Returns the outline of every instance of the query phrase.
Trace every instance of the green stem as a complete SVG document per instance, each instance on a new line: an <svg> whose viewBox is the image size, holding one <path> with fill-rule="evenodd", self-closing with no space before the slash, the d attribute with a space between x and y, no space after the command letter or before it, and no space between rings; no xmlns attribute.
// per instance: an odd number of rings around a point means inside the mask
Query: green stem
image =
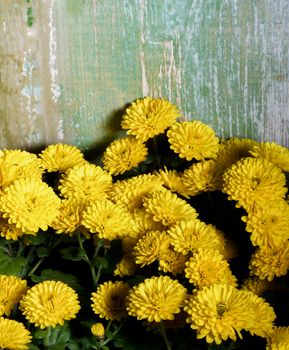
<svg viewBox="0 0 289 350"><path fill-rule="evenodd" d="M125 320L123 320L123 321L119 326L112 334L111 338L108 339L102 342L101 344L102 348L104 346L112 340L113 340L114 336L118 333L124 324L125 322ZM106 333L107 331L110 327L112 321L109 321L109 322L106 328Z"/></svg>
<svg viewBox="0 0 289 350"><path fill-rule="evenodd" d="M38 260L38 261L31 270L28 275L29 276L31 276L42 263L45 259L45 257L42 257L42 258Z"/></svg>
<svg viewBox="0 0 289 350"><path fill-rule="evenodd" d="M45 338L43 340L45 346L49 346L50 345L50 341L51 329L52 328L48 327L47 334Z"/></svg>
<svg viewBox="0 0 289 350"><path fill-rule="evenodd" d="M164 324L162 320L160 322L160 328L161 334L163 338L166 345L167 350L172 350L171 346L167 337Z"/></svg>

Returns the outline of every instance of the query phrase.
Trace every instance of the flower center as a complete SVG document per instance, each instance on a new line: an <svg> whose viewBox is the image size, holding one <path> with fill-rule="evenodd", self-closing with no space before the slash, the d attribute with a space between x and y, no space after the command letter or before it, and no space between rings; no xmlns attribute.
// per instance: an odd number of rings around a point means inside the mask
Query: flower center
<svg viewBox="0 0 289 350"><path fill-rule="evenodd" d="M222 303L219 303L217 306L217 313L219 317L222 317L226 311L227 309L226 305Z"/></svg>

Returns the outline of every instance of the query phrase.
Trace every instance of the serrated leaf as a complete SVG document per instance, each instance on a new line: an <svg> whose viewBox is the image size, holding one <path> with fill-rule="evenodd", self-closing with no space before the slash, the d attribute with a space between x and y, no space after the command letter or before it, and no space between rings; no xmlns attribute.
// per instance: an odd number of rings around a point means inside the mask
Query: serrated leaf
<svg viewBox="0 0 289 350"><path fill-rule="evenodd" d="M85 251L77 247L70 247L62 249L59 251L63 258L68 260L77 261L84 260L86 255Z"/></svg>
<svg viewBox="0 0 289 350"><path fill-rule="evenodd" d="M29 344L28 350L40 350L37 346L33 344Z"/></svg>
<svg viewBox="0 0 289 350"><path fill-rule="evenodd" d="M62 281L77 291L81 291L82 290L82 286L80 284L78 279L75 275L71 274L67 274L57 270L49 269L44 269L46 270L42 270L41 275L38 277L42 280L40 281L49 280Z"/></svg>
<svg viewBox="0 0 289 350"><path fill-rule="evenodd" d="M0 274L13 275L19 276L21 273L22 269L26 264L26 259L23 257L11 257L7 255L2 251L0 249Z"/></svg>
<svg viewBox="0 0 289 350"><path fill-rule="evenodd" d="M48 329L38 329L34 334L34 338L38 339L42 339L46 337L48 333Z"/></svg>
<svg viewBox="0 0 289 350"><path fill-rule="evenodd" d="M108 262L106 258L102 257L96 257L94 261L94 265L98 266L97 267L101 266L106 269L107 267L108 269Z"/></svg>
<svg viewBox="0 0 289 350"><path fill-rule="evenodd" d="M42 247L38 247L36 250L36 253L38 257L42 258L43 257L48 257L50 254L49 249L45 247L40 246Z"/></svg>
<svg viewBox="0 0 289 350"><path fill-rule="evenodd" d="M47 233L43 231L40 231L36 234L38 235L28 235L26 236L30 243L34 245L39 245L43 243L48 239L48 235Z"/></svg>

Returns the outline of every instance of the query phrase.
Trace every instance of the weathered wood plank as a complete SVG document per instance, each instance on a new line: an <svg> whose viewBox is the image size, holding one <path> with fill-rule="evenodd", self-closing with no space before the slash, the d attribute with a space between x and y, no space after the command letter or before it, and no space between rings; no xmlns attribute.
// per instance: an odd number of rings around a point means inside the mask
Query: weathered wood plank
<svg viewBox="0 0 289 350"><path fill-rule="evenodd" d="M289 4L287 0L165 0L117 0L15 1L0 2L1 21L0 38L0 147L32 148L55 142L66 142L74 144L86 150L108 141L119 134L119 118L122 108L135 99L147 95L166 98L179 105L185 119L199 119L211 125L223 137L233 136L250 137L260 140L273 140L289 147L289 74Z"/></svg>

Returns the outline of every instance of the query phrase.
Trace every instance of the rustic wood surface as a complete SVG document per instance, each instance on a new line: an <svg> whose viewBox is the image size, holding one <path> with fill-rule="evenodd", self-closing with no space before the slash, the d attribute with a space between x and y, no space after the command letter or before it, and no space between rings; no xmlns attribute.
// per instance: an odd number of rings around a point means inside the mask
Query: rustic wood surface
<svg viewBox="0 0 289 350"><path fill-rule="evenodd" d="M260 140L272 140L289 147L289 0L87 0L14 0L2 0L0 6L0 148L13 148L37 149L51 143L64 142L76 145L85 150L95 149L121 134L119 123L121 114L126 105L141 96L163 97L180 106L184 119L199 119L211 125L221 137L233 136L248 137Z"/></svg>

